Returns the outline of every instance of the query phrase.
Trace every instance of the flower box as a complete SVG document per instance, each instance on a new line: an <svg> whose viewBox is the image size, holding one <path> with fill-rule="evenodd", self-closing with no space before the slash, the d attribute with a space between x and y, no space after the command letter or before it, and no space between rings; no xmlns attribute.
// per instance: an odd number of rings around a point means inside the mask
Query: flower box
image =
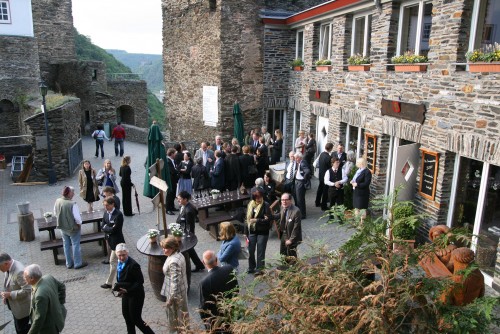
<svg viewBox="0 0 500 334"><path fill-rule="evenodd" d="M330 65L317 65L316 67L316 71L319 72L327 72L331 71L332 66Z"/></svg>
<svg viewBox="0 0 500 334"><path fill-rule="evenodd" d="M348 65L348 70L351 71L370 71L370 64L364 64L360 65Z"/></svg>
<svg viewBox="0 0 500 334"><path fill-rule="evenodd" d="M500 72L500 62L493 62L489 63L483 62L477 62L475 63L468 63L469 68L469 72L493 72L497 73Z"/></svg>
<svg viewBox="0 0 500 334"><path fill-rule="evenodd" d="M304 70L304 66L294 66L293 69L295 71L302 71Z"/></svg>
<svg viewBox="0 0 500 334"><path fill-rule="evenodd" d="M410 64L394 64L395 71L398 72L426 72L427 70L427 64L420 64L416 63L414 64L408 63Z"/></svg>

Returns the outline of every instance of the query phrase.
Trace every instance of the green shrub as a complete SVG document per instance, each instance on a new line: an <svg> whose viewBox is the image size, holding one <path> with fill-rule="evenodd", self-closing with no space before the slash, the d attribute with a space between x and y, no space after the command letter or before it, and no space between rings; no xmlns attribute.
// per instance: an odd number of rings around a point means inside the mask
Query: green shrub
<svg viewBox="0 0 500 334"><path fill-rule="evenodd" d="M391 62L394 64L410 64L421 63L425 63L429 60L426 56L413 54L411 51L406 51L403 55L397 56L391 58Z"/></svg>
<svg viewBox="0 0 500 334"><path fill-rule="evenodd" d="M370 64L370 60L368 56L364 56L360 54L355 54L348 58L348 64L351 65L361 65Z"/></svg>
<svg viewBox="0 0 500 334"><path fill-rule="evenodd" d="M300 67L304 66L304 63L302 59L301 58L297 58L292 61L291 61L290 65L293 67Z"/></svg>
<svg viewBox="0 0 500 334"><path fill-rule="evenodd" d="M332 64L331 60L327 59L319 59L321 60L317 60L315 63L316 66L323 66L330 65Z"/></svg>
<svg viewBox="0 0 500 334"><path fill-rule="evenodd" d="M489 44L483 48L475 50L466 54L466 57L469 62L487 62L500 61L500 44L494 43L493 45Z"/></svg>

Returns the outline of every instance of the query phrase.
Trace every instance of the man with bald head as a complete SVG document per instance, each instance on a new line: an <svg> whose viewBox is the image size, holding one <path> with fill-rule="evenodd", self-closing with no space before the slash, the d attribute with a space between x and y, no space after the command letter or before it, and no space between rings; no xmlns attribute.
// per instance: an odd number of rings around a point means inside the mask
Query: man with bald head
<svg viewBox="0 0 500 334"><path fill-rule="evenodd" d="M231 298L238 293L239 286L235 276L234 269L230 266L219 267L218 260L213 250L208 250L203 253L203 262L208 272L208 273L199 284L200 289L199 293L200 297L200 316L204 323L207 330L212 330L213 318L219 315L217 304L217 300L222 295L226 298Z"/></svg>
<svg viewBox="0 0 500 334"><path fill-rule="evenodd" d="M210 171L213 166L215 160L214 151L208 148L208 146L206 142L202 142L200 146L200 149L196 151L194 158L195 161L200 158L203 160L202 165L206 167L207 171Z"/></svg>

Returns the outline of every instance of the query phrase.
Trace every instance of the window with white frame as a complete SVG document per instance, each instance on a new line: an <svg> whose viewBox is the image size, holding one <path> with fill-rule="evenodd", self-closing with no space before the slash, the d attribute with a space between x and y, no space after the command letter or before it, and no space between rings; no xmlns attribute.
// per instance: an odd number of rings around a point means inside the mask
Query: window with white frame
<svg viewBox="0 0 500 334"><path fill-rule="evenodd" d="M304 30L298 30L296 34L296 54L295 59L299 58L303 60L304 58Z"/></svg>
<svg viewBox="0 0 500 334"><path fill-rule="evenodd" d="M371 21L371 15L367 14L362 15L354 16L353 23L352 38L351 49L351 55L358 54L365 56L369 56L370 50Z"/></svg>
<svg viewBox="0 0 500 334"><path fill-rule="evenodd" d="M11 23L11 18L9 5L9 1L5 0L0 0L0 24L3 23Z"/></svg>
<svg viewBox="0 0 500 334"><path fill-rule="evenodd" d="M471 29L471 38L469 42L469 51L482 48L489 44L500 43L500 34L499 30L500 20L500 1L496 0L476 0L474 4Z"/></svg>
<svg viewBox="0 0 500 334"><path fill-rule="evenodd" d="M331 49L331 24L322 24L320 27L319 51L319 59L330 59Z"/></svg>
<svg viewBox="0 0 500 334"><path fill-rule="evenodd" d="M432 27L432 10L433 6L431 1L418 0L416 1L411 1L402 4L400 14L398 32L397 54L400 55L408 51L409 51L417 55L427 55L429 50L429 38Z"/></svg>

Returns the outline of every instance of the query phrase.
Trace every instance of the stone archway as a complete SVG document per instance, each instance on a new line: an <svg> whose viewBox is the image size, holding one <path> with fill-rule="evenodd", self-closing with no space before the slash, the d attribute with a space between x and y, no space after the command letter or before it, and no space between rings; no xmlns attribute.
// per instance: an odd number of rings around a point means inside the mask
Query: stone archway
<svg viewBox="0 0 500 334"><path fill-rule="evenodd" d="M116 111L117 122L122 122L123 124L134 125L135 125L135 112L133 108L131 106L127 105L123 105L119 107L118 107Z"/></svg>
<svg viewBox="0 0 500 334"><path fill-rule="evenodd" d="M0 137L15 136L20 135L20 125L18 108L14 104L14 103L9 100L4 99L0 101L0 119L2 120L0 123Z"/></svg>

